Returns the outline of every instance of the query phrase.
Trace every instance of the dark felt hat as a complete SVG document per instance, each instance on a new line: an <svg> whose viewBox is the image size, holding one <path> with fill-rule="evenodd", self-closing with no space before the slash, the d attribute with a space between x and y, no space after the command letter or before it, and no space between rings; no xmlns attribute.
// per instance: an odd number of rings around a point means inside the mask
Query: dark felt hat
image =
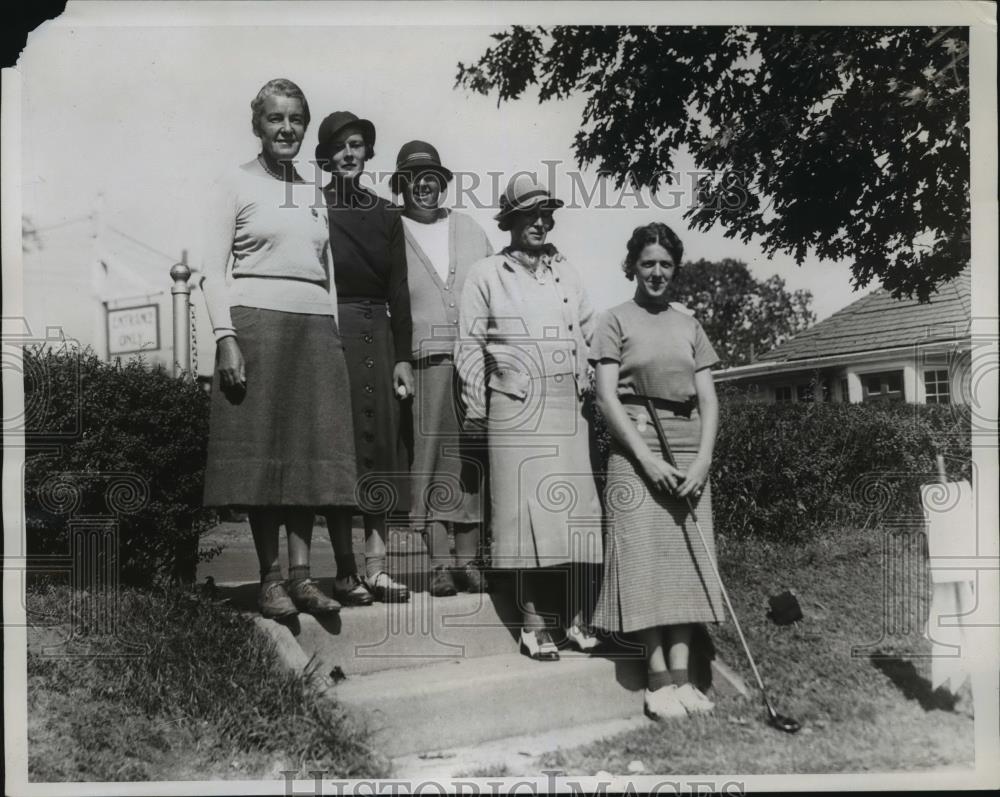
<svg viewBox="0 0 1000 797"><path fill-rule="evenodd" d="M374 154L373 150L376 136L375 128L372 122L358 117L350 111L336 111L326 116L320 124L318 136L318 143L315 150L315 158L324 170L330 171L329 162L329 147L338 133L346 127L354 126L360 129L369 150L369 158Z"/></svg>
<svg viewBox="0 0 1000 797"><path fill-rule="evenodd" d="M446 183L453 178L452 172L442 165L440 157L435 147L427 142L418 140L408 142L401 147L396 160L396 170L390 179L390 188L396 194L401 193L400 181L403 176L431 172L441 175Z"/></svg>

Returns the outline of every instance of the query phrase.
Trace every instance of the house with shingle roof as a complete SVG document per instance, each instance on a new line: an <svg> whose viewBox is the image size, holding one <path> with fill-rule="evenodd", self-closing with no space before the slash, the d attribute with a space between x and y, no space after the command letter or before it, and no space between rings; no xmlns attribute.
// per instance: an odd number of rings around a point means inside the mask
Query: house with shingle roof
<svg viewBox="0 0 1000 797"><path fill-rule="evenodd" d="M971 268L967 268L956 278L942 285L928 303L892 298L886 290L877 290L779 345L750 364L714 372L716 382L736 386L749 398L766 402L831 401L837 402L900 401L915 403L963 403L968 391L971 339Z"/></svg>

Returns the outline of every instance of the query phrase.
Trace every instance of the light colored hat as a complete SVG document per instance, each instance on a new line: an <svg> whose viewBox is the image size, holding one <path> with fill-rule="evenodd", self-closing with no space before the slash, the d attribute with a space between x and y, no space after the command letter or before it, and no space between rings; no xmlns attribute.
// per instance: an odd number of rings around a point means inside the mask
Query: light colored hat
<svg viewBox="0 0 1000 797"><path fill-rule="evenodd" d="M520 173L511 178L503 194L499 199L500 211L494 218L499 222L511 214L528 210L540 205L547 208L555 209L564 206L564 202L555 198L548 190L531 175L526 173Z"/></svg>

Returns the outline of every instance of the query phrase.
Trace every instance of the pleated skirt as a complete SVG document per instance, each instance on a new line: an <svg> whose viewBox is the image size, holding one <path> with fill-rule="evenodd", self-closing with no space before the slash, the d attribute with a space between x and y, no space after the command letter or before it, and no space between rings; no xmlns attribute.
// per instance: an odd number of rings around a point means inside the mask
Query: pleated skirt
<svg viewBox="0 0 1000 797"><path fill-rule="evenodd" d="M385 302L372 299L345 299L338 302L339 328L343 341L349 379L358 484L359 511L371 514L386 514L405 517L409 510L409 479L406 450L400 431L400 409L393 382L395 358L391 328Z"/></svg>
<svg viewBox="0 0 1000 797"><path fill-rule="evenodd" d="M574 563L600 563L602 559L602 514L590 455L589 430L572 374L532 380L528 395L521 399L496 390L488 392L489 467L492 567L499 569L545 568Z"/></svg>
<svg viewBox="0 0 1000 797"><path fill-rule="evenodd" d="M356 470L350 394L347 382L347 368L337 323L333 316L291 313L239 306L230 310L246 369L246 390L240 394L223 392L216 372L211 395L210 424L204 494L205 506L261 507L266 506L347 507L355 505Z"/></svg>
<svg viewBox="0 0 1000 797"><path fill-rule="evenodd" d="M708 559L715 556L711 488L708 484L699 498L691 500L708 548L707 554L685 499L652 491L630 457L613 444L607 468L608 473L604 496L607 524L606 552L603 581L592 624L607 631L625 633L657 626L691 623L716 623L725 619L721 593ZM662 409L658 412L680 469L684 469L695 459L700 433L700 420L696 412L689 420ZM625 407L650 450L659 454L660 446L652 423L645 420L645 408Z"/></svg>
<svg viewBox="0 0 1000 797"><path fill-rule="evenodd" d="M485 452L472 446L468 437L463 435L457 376L453 360L449 355L418 360L414 365L416 395L404 410L404 427L408 427L412 448L410 476L411 520L415 528L421 528L433 521L473 524L481 522L481 506L486 466Z"/></svg>

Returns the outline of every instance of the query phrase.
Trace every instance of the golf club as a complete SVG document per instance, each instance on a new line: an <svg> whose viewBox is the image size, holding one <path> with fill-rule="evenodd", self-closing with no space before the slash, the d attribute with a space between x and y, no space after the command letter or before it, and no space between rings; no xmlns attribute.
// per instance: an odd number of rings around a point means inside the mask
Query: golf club
<svg viewBox="0 0 1000 797"><path fill-rule="evenodd" d="M718 583L727 608L732 619L756 680L759 686L768 714L768 724L781 731L791 734L798 732L802 725L795 719L779 714L770 702L765 686L748 645L724 585L722 579L694 510L690 496L684 497L708 560ZM646 407L653 424L662 449L667 462L676 468L677 465L652 399L646 398Z"/></svg>

